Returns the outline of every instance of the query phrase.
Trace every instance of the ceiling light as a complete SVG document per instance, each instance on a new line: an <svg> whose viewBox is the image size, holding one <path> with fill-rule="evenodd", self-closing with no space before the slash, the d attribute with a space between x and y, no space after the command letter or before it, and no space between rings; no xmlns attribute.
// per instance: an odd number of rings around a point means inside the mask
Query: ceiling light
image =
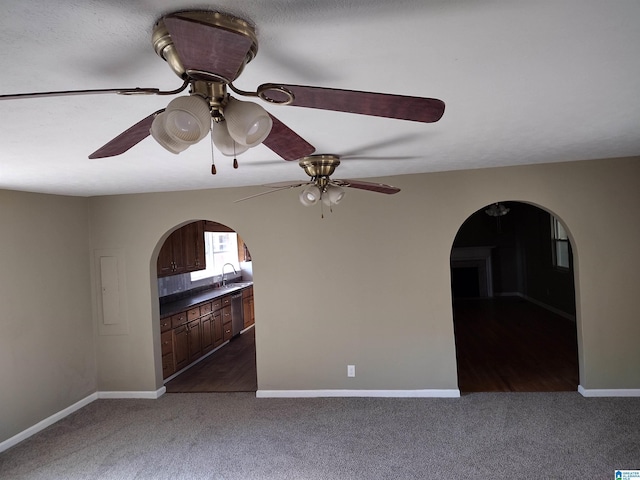
<svg viewBox="0 0 640 480"><path fill-rule="evenodd" d="M508 213L510 209L503 204L499 203L495 203L485 210L485 213L490 216L497 217L503 216L507 214Z"/></svg>
<svg viewBox="0 0 640 480"><path fill-rule="evenodd" d="M268 113L259 105L253 102L240 101L230 97L227 105L224 110L224 115L229 133L234 140L239 143L248 147L253 147L261 143L266 139L270 132L272 127L272 120Z"/></svg>
<svg viewBox="0 0 640 480"><path fill-rule="evenodd" d="M189 146L198 142L204 138L210 130L211 116L208 102L198 95L178 97L172 100L164 111L155 117L150 130L152 137L164 148L170 152L176 154L186 150Z"/></svg>
<svg viewBox="0 0 640 480"><path fill-rule="evenodd" d="M165 127L167 114L164 112L154 118L150 131L151 136L165 149L172 153L177 154L187 149L191 144L182 141L168 134L168 133Z"/></svg>
<svg viewBox="0 0 640 480"><path fill-rule="evenodd" d="M214 123L212 127L212 140L217 149L225 156L235 156L245 152L249 149L249 147L238 143L231 137L228 130L226 121Z"/></svg>
<svg viewBox="0 0 640 480"><path fill-rule="evenodd" d="M319 200L321 196L321 190L317 185L313 184L305 188L301 193L299 198L301 203L305 206L311 206L316 204Z"/></svg>
<svg viewBox="0 0 640 480"><path fill-rule="evenodd" d="M166 108L166 113L165 128L168 134L182 141L192 144L196 143L203 139L208 133L210 129L211 119L211 115L208 102L199 95L192 95L174 98Z"/></svg>
<svg viewBox="0 0 640 480"><path fill-rule="evenodd" d="M325 189L322 195L322 200L325 205L329 206L333 205L337 205L342 199L344 197L345 193L344 189L338 186L329 184Z"/></svg>

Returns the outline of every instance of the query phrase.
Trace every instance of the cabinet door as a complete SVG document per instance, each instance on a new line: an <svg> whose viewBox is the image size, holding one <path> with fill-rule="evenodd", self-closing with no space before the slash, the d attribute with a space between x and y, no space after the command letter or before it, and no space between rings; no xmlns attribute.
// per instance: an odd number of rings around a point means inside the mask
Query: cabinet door
<svg viewBox="0 0 640 480"><path fill-rule="evenodd" d="M188 340L189 362L193 361L200 357L202 354L201 331L200 330L200 318L194 321L187 324L188 332Z"/></svg>
<svg viewBox="0 0 640 480"><path fill-rule="evenodd" d="M173 329L173 345L176 371L181 369L188 365L189 361L189 337L186 324L177 328Z"/></svg>
<svg viewBox="0 0 640 480"><path fill-rule="evenodd" d="M219 309L219 311L213 313L212 322L213 340L214 348L217 347L223 343L223 328L222 317L222 313Z"/></svg>
<svg viewBox="0 0 640 480"><path fill-rule="evenodd" d="M159 253L157 263L157 276L166 276L172 274L173 266L173 255L171 241L170 242L171 235L165 242L162 247Z"/></svg>
<svg viewBox="0 0 640 480"><path fill-rule="evenodd" d="M205 260L204 237L204 221L197 221L183 227L183 239L184 253L185 271L194 271L206 268Z"/></svg>
<svg viewBox="0 0 640 480"><path fill-rule="evenodd" d="M186 270L184 246L184 229L182 228L173 232L170 237L172 246L173 262L173 270L172 274L177 274L184 273L188 270Z"/></svg>
<svg viewBox="0 0 640 480"><path fill-rule="evenodd" d="M254 324L253 315L253 295L248 297L243 297L243 317L244 323L243 327L246 328Z"/></svg>
<svg viewBox="0 0 640 480"><path fill-rule="evenodd" d="M201 323L201 335L202 351L203 355L211 351L214 347L214 342L212 324L212 315L209 314L204 316L200 319Z"/></svg>

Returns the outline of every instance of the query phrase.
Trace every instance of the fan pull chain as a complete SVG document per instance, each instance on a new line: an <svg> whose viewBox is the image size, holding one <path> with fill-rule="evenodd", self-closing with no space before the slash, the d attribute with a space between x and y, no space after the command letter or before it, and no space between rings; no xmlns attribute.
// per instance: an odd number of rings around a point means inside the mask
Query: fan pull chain
<svg viewBox="0 0 640 480"><path fill-rule="evenodd" d="M212 161L211 170L211 175L216 175L217 172L215 164L214 155L214 151L213 132L214 122L212 116L211 123L211 157Z"/></svg>
<svg viewBox="0 0 640 480"><path fill-rule="evenodd" d="M233 142L234 155L233 168L236 169L238 168L238 162L236 156L236 143L234 140Z"/></svg>

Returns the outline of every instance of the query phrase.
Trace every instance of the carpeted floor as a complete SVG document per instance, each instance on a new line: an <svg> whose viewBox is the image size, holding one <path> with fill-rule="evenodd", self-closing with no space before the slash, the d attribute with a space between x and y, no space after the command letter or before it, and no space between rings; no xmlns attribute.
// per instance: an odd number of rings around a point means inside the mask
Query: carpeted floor
<svg viewBox="0 0 640 480"><path fill-rule="evenodd" d="M267 479L502 479L510 478L527 479L613 479L615 469L640 469L640 398L584 398L576 392L550 393L472 393L456 399L393 399L371 398L285 399L257 399L253 393L166 394L158 400L98 400L0 455L0 479L213 479L236 480Z"/></svg>

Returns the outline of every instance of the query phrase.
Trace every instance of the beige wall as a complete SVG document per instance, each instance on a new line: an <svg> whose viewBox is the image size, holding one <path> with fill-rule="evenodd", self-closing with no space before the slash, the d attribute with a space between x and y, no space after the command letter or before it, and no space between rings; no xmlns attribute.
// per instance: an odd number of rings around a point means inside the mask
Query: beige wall
<svg viewBox="0 0 640 480"><path fill-rule="evenodd" d="M450 289L449 253L458 228L475 210L495 201L521 200L541 206L561 218L570 232L575 256L581 386L590 389L640 389L639 309L640 246L640 159L634 158L391 177L383 180L403 189L394 197L350 190L343 203L320 219L320 208L303 208L297 201L297 191L285 191L236 204L232 201L263 189L249 188L100 197L89 199L0 191L1 328L0 341L0 442L97 391L154 391L162 386L160 358L155 262L160 244L175 226L198 218L214 219L239 231L252 251L254 266L258 379L260 390L298 389L457 389ZM114 252L122 258L124 330L100 328L95 259L101 252ZM346 378L346 364L356 364L357 378Z"/></svg>
<svg viewBox="0 0 640 480"><path fill-rule="evenodd" d="M319 207L303 208L297 201L297 191L285 191L236 204L232 201L262 190L258 188L228 189L92 198L90 203L93 249L125 249L130 334L98 337L98 389L103 390L153 390L161 387L157 294L153 267L160 243L174 226L195 219L210 219L229 225L242 235L252 252L254 264L258 381L260 390L343 389L457 389L457 385L450 288L449 254L456 232L465 219L480 207L496 201L520 200L542 206L563 220L570 232L575 254L581 385L587 389L640 388L640 357L637 288L640 283L640 233L637 219L640 212L639 159L620 159L391 177L383 180L403 189L394 197L350 190L343 203L322 219ZM356 364L357 378L346 378L346 364Z"/></svg>
<svg viewBox="0 0 640 480"><path fill-rule="evenodd" d="M0 191L0 344L0 443L95 392L96 388L95 346L90 295L89 247L87 199L4 191Z"/></svg>

